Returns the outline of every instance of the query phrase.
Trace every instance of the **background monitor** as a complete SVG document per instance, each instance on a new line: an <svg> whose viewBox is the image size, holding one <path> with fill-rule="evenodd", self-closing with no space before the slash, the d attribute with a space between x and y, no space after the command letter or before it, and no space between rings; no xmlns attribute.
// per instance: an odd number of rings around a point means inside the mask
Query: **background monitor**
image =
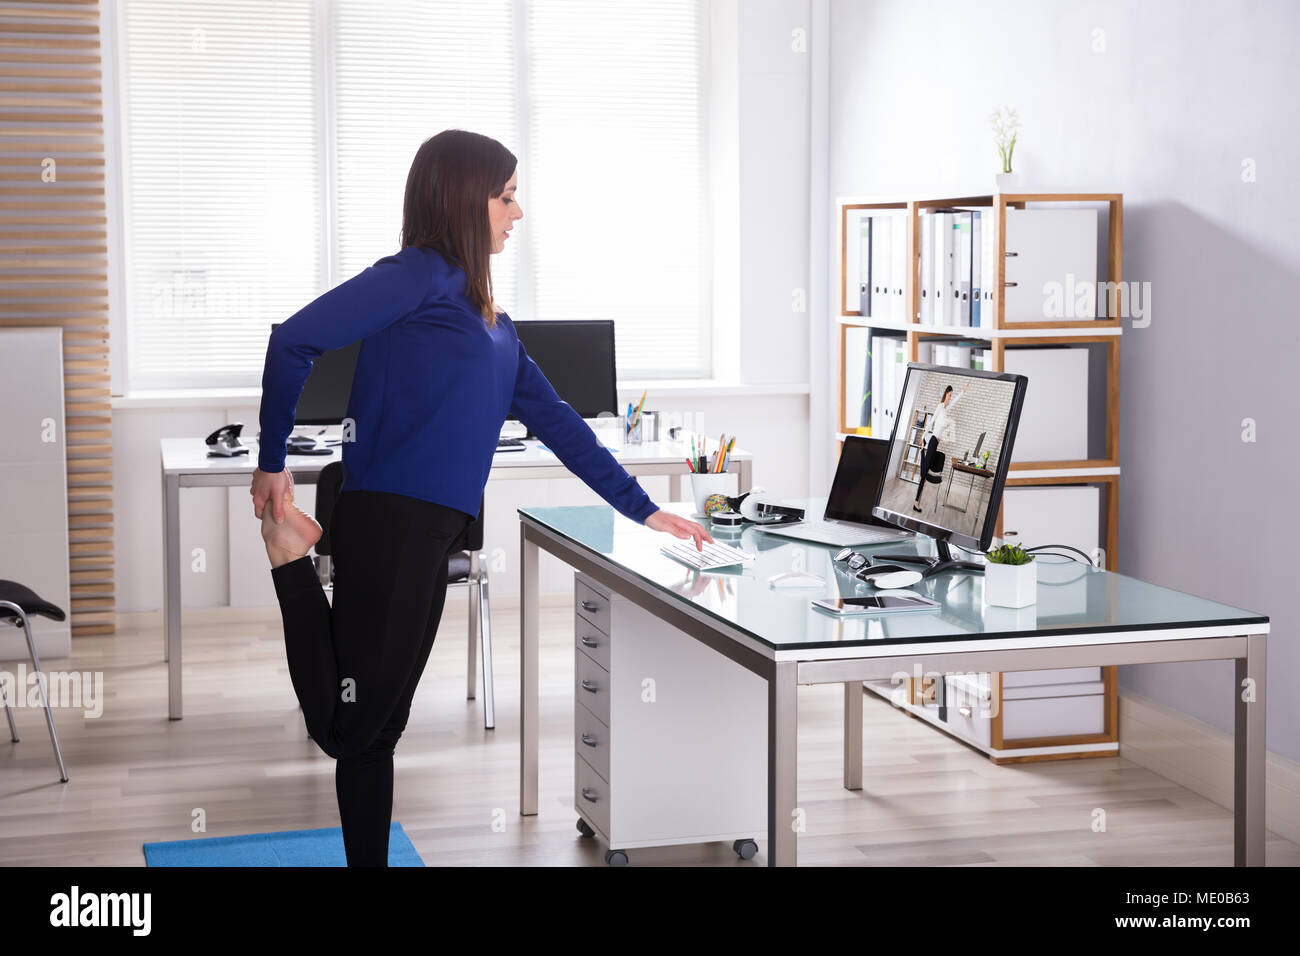
<svg viewBox="0 0 1300 956"><path fill-rule="evenodd" d="M942 560L949 560L947 542L974 550L986 551L992 539L1027 383L1026 376L911 363L908 367L892 435L890 452L874 514L898 526L939 539ZM953 394L941 419L942 434L935 434L932 429L947 389ZM985 433L980 459L973 454L981 433ZM934 454L926 454L932 436Z"/></svg>
<svg viewBox="0 0 1300 956"><path fill-rule="evenodd" d="M516 322L515 327L520 341L561 398L586 419L616 414L617 402L614 324L613 320L533 320ZM341 348L325 352L314 360L295 411L295 425L340 425L345 418L362 339ZM272 331L281 324L273 323Z"/></svg>
<svg viewBox="0 0 1300 956"><path fill-rule="evenodd" d="M342 423L346 415L354 375L362 341L362 339L341 348L327 351L315 358L295 410L294 425L337 425ZM273 323L273 331L282 323Z"/></svg>
<svg viewBox="0 0 1300 956"><path fill-rule="evenodd" d="M514 323L519 338L527 352L562 399L584 418L596 418L605 415L617 415L616 360L614 322L610 320L527 320Z"/></svg>

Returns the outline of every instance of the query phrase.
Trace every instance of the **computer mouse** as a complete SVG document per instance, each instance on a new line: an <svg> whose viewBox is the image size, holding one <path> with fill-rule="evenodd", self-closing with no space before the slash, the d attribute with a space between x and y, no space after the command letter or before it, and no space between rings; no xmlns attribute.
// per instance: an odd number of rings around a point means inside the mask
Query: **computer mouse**
<svg viewBox="0 0 1300 956"><path fill-rule="evenodd" d="M922 574L916 571L908 570L904 570L876 576L870 579L870 583L878 589L893 589L910 587L922 580Z"/></svg>
<svg viewBox="0 0 1300 956"><path fill-rule="evenodd" d="M776 588L807 588L824 586L825 582L823 578L814 574L798 572L787 572L775 575L768 579L769 586Z"/></svg>

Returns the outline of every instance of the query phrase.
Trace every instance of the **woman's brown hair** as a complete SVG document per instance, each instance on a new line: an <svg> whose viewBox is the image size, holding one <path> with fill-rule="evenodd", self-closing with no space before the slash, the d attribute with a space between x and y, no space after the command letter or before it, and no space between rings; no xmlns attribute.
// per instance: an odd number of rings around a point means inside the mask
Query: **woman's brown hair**
<svg viewBox="0 0 1300 956"><path fill-rule="evenodd" d="M515 156L496 139L464 130L449 129L432 136L420 146L409 170L404 199L400 247L414 246L436 250L466 273L466 295L491 328L496 322L497 311L493 302L490 263L492 248L487 201L500 196L518 164Z"/></svg>

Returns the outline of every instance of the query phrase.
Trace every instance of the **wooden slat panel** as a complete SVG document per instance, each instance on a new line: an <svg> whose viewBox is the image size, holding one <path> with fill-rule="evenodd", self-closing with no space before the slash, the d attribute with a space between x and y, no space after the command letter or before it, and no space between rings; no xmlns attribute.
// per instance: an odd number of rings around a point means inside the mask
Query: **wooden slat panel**
<svg viewBox="0 0 1300 956"><path fill-rule="evenodd" d="M112 525L115 517L112 511L108 511L100 515L88 514L84 514L70 515L69 522L70 527L89 527L103 524Z"/></svg>
<svg viewBox="0 0 1300 956"><path fill-rule="evenodd" d="M99 8L95 0L53 0L41 3L0 2L0 201L0 326L61 326L64 331L64 380L70 573L72 584L70 626L76 635L114 633L116 623L111 413L108 363L106 205ZM43 182L42 158L58 156L58 180Z"/></svg>
<svg viewBox="0 0 1300 956"><path fill-rule="evenodd" d="M99 39L88 39L41 36L31 36L8 33L14 25L5 25L0 32L0 56L7 56L6 47L16 47L43 50L99 50Z"/></svg>
<svg viewBox="0 0 1300 956"><path fill-rule="evenodd" d="M98 10L71 8L58 3L58 0L43 0L43 4L8 4L0 5L0 18L7 19L12 17L30 19L53 18L98 22Z"/></svg>
<svg viewBox="0 0 1300 956"><path fill-rule="evenodd" d="M69 97L56 97L45 95L37 95L20 91L14 92L0 92L0 101L0 105L32 108L48 106L57 106L78 107L86 109L101 109L101 101L96 97L75 98ZM0 91L6 87L15 85L0 83Z"/></svg>
<svg viewBox="0 0 1300 956"><path fill-rule="evenodd" d="M0 195L13 196L39 196L46 197L56 192L60 196L80 195L87 196L105 196L105 187L75 187L69 188L65 183L61 172L60 181L56 183L46 184L39 186L17 187L0 187ZM21 207L24 208L44 208L43 206ZM7 203L6 203L6 208L17 208Z"/></svg>
<svg viewBox="0 0 1300 956"><path fill-rule="evenodd" d="M104 166L106 161L101 157L74 157L60 161L60 177L65 169L70 168ZM39 167L40 156L28 158L7 156L0 156L0 167L13 166L20 166L26 169L30 169L34 163Z"/></svg>

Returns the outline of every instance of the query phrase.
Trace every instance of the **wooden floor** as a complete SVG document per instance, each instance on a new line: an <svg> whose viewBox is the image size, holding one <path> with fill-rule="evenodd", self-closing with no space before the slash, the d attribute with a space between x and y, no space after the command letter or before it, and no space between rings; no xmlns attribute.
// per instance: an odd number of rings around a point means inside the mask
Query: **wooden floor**
<svg viewBox="0 0 1300 956"><path fill-rule="evenodd" d="M88 719L72 708L55 711L71 781L60 784L40 709L16 709L21 743L0 742L0 863L7 865L143 865L143 842L338 825L332 762L305 736L284 661L278 609L249 621L247 612L202 612L185 615L185 719L169 722L160 627L123 625L115 636L74 639L72 661L47 661L50 669L104 672L103 716ZM865 698L866 767L862 792L841 788L841 689L826 686L800 688L799 800L808 828L798 839L801 865L1232 865L1232 816L1222 808L1120 757L1001 767L869 693ZM463 588L449 594L449 607L397 753L395 815L428 865L604 866L602 847L576 833L573 800L571 604L542 609L540 814L526 819L518 815L518 620L514 610L495 608L497 729L483 730L481 702L465 701L465 605ZM739 861L727 844L632 850L631 864L753 866L765 860ZM1300 847L1269 834L1269 865L1300 865ZM1106 832L1093 832L1093 809L1106 810ZM206 818L206 833L190 827L198 808Z"/></svg>

